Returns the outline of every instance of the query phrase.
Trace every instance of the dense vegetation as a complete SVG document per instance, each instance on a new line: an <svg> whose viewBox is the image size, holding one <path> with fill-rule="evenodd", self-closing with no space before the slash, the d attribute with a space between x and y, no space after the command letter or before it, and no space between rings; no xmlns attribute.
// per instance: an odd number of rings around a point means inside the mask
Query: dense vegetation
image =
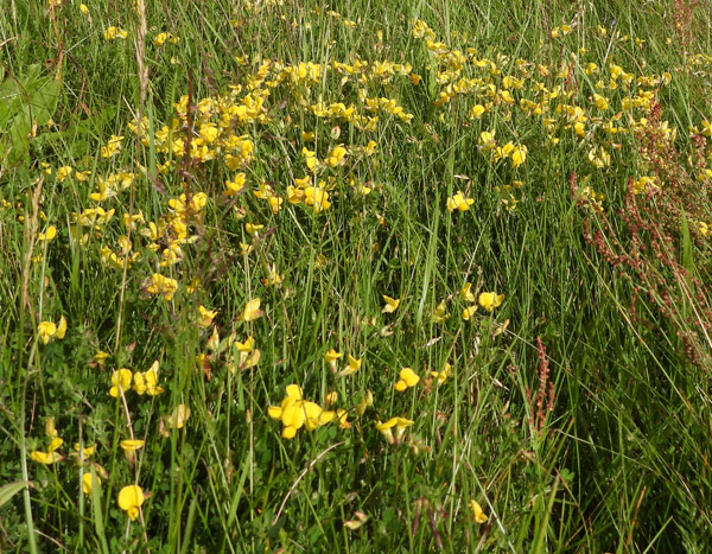
<svg viewBox="0 0 712 554"><path fill-rule="evenodd" d="M712 312L708 290L712 266L712 112L709 2L390 2L358 0L334 3L244 0L98 2L6 0L0 17L0 405L0 551L358 552L471 551L707 552L711 540Z"/></svg>

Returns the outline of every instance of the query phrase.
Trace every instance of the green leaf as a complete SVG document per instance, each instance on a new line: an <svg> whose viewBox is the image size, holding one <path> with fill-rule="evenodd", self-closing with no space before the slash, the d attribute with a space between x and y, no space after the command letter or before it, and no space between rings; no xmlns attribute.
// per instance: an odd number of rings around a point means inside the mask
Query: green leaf
<svg viewBox="0 0 712 554"><path fill-rule="evenodd" d="M0 487L0 508L11 499L14 495L18 493L22 490L27 486L33 486L33 483L29 481L18 481L6 484Z"/></svg>
<svg viewBox="0 0 712 554"><path fill-rule="evenodd" d="M27 70L24 76L17 79L9 78L0 84L0 129L9 128L8 137L0 142L5 159L11 164L19 163L28 158L32 129L46 124L55 112L62 84L48 76L41 77L42 67L38 64L33 64Z"/></svg>

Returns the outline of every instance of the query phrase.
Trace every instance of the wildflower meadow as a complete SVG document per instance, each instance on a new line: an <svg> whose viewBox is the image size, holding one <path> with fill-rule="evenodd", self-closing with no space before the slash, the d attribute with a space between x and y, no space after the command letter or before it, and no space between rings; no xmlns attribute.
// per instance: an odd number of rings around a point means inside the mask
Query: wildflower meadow
<svg viewBox="0 0 712 554"><path fill-rule="evenodd" d="M306 0L0 0L0 552L275 552L694 552L712 552L712 3L707 0L590 1L346 0L329 3Z"/></svg>

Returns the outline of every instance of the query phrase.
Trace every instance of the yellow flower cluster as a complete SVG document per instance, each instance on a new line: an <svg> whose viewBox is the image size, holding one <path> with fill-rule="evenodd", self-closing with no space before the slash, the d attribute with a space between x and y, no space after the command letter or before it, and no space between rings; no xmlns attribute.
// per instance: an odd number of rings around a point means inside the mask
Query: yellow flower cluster
<svg viewBox="0 0 712 554"><path fill-rule="evenodd" d="M124 368L116 370L112 373L111 380L111 387L108 393L113 397L118 397L132 388L139 395L147 394L149 396L157 396L165 390L158 384L159 361L155 361L151 367L145 372L132 372L130 369Z"/></svg>
<svg viewBox="0 0 712 554"><path fill-rule="evenodd" d="M67 323L65 317L61 316L58 325L51 321L42 321L38 326L37 330L40 341L46 345L53 339L63 339L66 333L67 327Z"/></svg>
<svg viewBox="0 0 712 554"><path fill-rule="evenodd" d="M347 421L347 412L342 409L334 411L330 410L325 410L317 403L303 399L303 391L297 384L291 384L286 387L286 395L279 406L269 406L268 411L269 416L282 422L283 426L282 437L289 439L293 438L298 430L303 427L311 431L332 421L337 421L342 428L346 428L350 425Z"/></svg>

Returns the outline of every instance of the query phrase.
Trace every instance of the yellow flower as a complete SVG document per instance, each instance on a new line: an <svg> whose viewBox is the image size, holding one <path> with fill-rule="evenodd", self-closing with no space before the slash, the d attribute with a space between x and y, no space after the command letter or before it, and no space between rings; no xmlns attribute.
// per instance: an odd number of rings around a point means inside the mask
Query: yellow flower
<svg viewBox="0 0 712 554"><path fill-rule="evenodd" d="M524 145L517 146L511 151L510 156L513 168L516 168L523 164L526 160L526 156L528 151L527 147Z"/></svg>
<svg viewBox="0 0 712 554"><path fill-rule="evenodd" d="M205 328L209 327L212 323L218 312L215 310L209 310L203 306L201 304L198 308L198 316L197 323L199 327Z"/></svg>
<svg viewBox="0 0 712 554"><path fill-rule="evenodd" d="M456 210L463 212L469 210L471 205L474 203L474 199L470 198L466 198L462 192L458 191L454 196L447 198L446 204L449 212L452 212Z"/></svg>
<svg viewBox="0 0 712 554"><path fill-rule="evenodd" d="M115 26L110 26L104 30L104 36L105 40L126 39L128 34L127 31Z"/></svg>
<svg viewBox="0 0 712 554"><path fill-rule="evenodd" d="M314 212L317 213L330 208L329 195L327 191L324 188L311 186L304 189L304 203L308 206L313 206Z"/></svg>
<svg viewBox="0 0 712 554"><path fill-rule="evenodd" d="M184 404L179 404L172 412L168 419L171 428L180 429L184 427L191 414L191 409Z"/></svg>
<svg viewBox="0 0 712 554"><path fill-rule="evenodd" d="M282 437L286 439L292 439L301 427L312 430L333 420L338 419L342 427L348 425L346 421L346 413L340 413L329 411L324 411L322 407L311 401L303 400L303 390L296 384L291 384L286 387L286 395L279 406L268 406L268 415L274 419L278 419L283 423Z"/></svg>
<svg viewBox="0 0 712 554"><path fill-rule="evenodd" d="M593 165L599 169L610 165L611 161L610 154L602 147L594 147L588 152L587 156L589 160Z"/></svg>
<svg viewBox="0 0 712 554"><path fill-rule="evenodd" d="M47 344L52 338L62 339L65 335L67 327L67 323L65 317L61 316L59 324L57 325L50 321L43 321L38 326L38 331L39 337L43 344Z"/></svg>
<svg viewBox="0 0 712 554"><path fill-rule="evenodd" d="M256 236L260 230L265 226L260 224L255 224L248 222L249 223L245 223L245 230L248 234L252 236Z"/></svg>
<svg viewBox="0 0 712 554"><path fill-rule="evenodd" d="M91 473L84 473L82 479L82 490L84 494L91 495L94 485L100 486L101 482L99 476L95 474L93 477Z"/></svg>
<svg viewBox="0 0 712 554"><path fill-rule="evenodd" d="M63 339L65 335L67 327L67 323L65 318L61 315L60 320L55 334L55 338L59 339Z"/></svg>
<svg viewBox="0 0 712 554"><path fill-rule="evenodd" d="M373 393L368 389L357 405L357 413L362 417L368 407L373 406L374 400Z"/></svg>
<svg viewBox="0 0 712 554"><path fill-rule="evenodd" d="M487 149L491 149L495 147L494 132L484 131L480 133L479 142L480 144Z"/></svg>
<svg viewBox="0 0 712 554"><path fill-rule="evenodd" d="M251 334L244 342L235 341L234 345L239 352L246 352L248 353L252 351L254 347L254 338Z"/></svg>
<svg viewBox="0 0 712 554"><path fill-rule="evenodd" d="M324 400L324 403L326 407L333 406L338 400L338 396L339 398L338 392L334 391L330 391L332 392L327 393Z"/></svg>
<svg viewBox="0 0 712 554"><path fill-rule="evenodd" d="M146 292L153 294L163 294L166 301L171 301L178 288L178 282L174 279L162 275L158 273L154 273L145 288Z"/></svg>
<svg viewBox="0 0 712 554"><path fill-rule="evenodd" d="M472 107L469 111L468 115L470 119L476 119L480 117L485 111L485 107L480 104L476 104L476 105Z"/></svg>
<svg viewBox="0 0 712 554"><path fill-rule="evenodd" d="M38 235L38 240L46 242L50 242L56 237L57 231L55 225L50 225L45 232Z"/></svg>
<svg viewBox="0 0 712 554"><path fill-rule="evenodd" d="M178 404L173 410L170 415L162 417L159 422L159 433L165 437L170 437L170 432L166 429L182 429L186 424L191 414L190 408L184 404Z"/></svg>
<svg viewBox="0 0 712 554"><path fill-rule="evenodd" d="M123 368L113 372L111 378L112 387L110 389L109 394L113 397L119 397L121 393L120 391L127 391L131 386L133 375L130 369Z"/></svg>
<svg viewBox="0 0 712 554"><path fill-rule="evenodd" d="M138 517L140 508L145 500L145 496L141 487L134 485L130 485L122 488L118 495L117 501L120 508L126 512L130 520L133 521Z"/></svg>
<svg viewBox="0 0 712 554"><path fill-rule="evenodd" d="M420 377L410 368L406 367L401 370L399 374L400 379L395 383L394 387L397 391L401 392L407 389L416 385L420 381Z"/></svg>
<svg viewBox="0 0 712 554"><path fill-rule="evenodd" d="M227 196L231 196L235 195L241 191L244 187L246 180L246 174L241 172L236 174L233 179L225 182L226 189L223 193Z"/></svg>
<svg viewBox="0 0 712 554"><path fill-rule="evenodd" d="M347 151L343 146L339 145L339 146L334 147L325 160L324 159L325 163L331 167L335 167L343 162L346 155Z"/></svg>
<svg viewBox="0 0 712 554"><path fill-rule="evenodd" d="M261 301L260 298L256 298L247 302L244 308L242 313L239 315L239 319L248 322L255 320L262 316L264 312L259 309Z"/></svg>
<svg viewBox="0 0 712 554"><path fill-rule="evenodd" d="M55 438L52 438L49 444L47 449L48 453L50 453L54 452L63 445L64 442L62 438L58 437L53 437Z"/></svg>
<svg viewBox="0 0 712 554"><path fill-rule="evenodd" d="M479 503L473 499L470 501L469 505L473 512L474 521L479 524L487 522L488 518L484 513Z"/></svg>
<svg viewBox="0 0 712 554"><path fill-rule="evenodd" d="M53 452L34 451L30 454L30 458L34 461L41 464L48 465L61 461L63 458L59 453L52 451Z"/></svg>
<svg viewBox="0 0 712 554"><path fill-rule="evenodd" d="M462 319L467 321L468 320L475 314L477 310L477 306L476 305L472 305L463 309L462 314Z"/></svg>
<svg viewBox="0 0 712 554"><path fill-rule="evenodd" d="M442 300L434 310L431 318L432 322L437 323L441 323L449 318L450 314L447 312L447 308L446 301Z"/></svg>
<svg viewBox="0 0 712 554"><path fill-rule="evenodd" d="M155 36L152 42L155 46L159 47L164 45L166 41L173 43L177 43L180 39L176 36L169 32L162 32Z"/></svg>
<svg viewBox="0 0 712 554"><path fill-rule="evenodd" d="M279 274L275 262L269 269L268 277L259 279L264 286L273 286L278 285L283 282L283 277Z"/></svg>
<svg viewBox="0 0 712 554"><path fill-rule="evenodd" d="M382 309L382 313L392 313L396 311L400 303L400 299L395 299L390 297L386 295L383 295L383 299L386 303Z"/></svg>
<svg viewBox="0 0 712 554"><path fill-rule="evenodd" d="M471 290L472 285L470 282L466 282L460 291L460 295L463 300L467 302L475 302L475 297Z"/></svg>
<svg viewBox="0 0 712 554"><path fill-rule="evenodd" d="M47 344L51 338L55 335L56 331L56 326L53 322L49 321L42 321L38 326L38 332L41 340L43 344Z"/></svg>
<svg viewBox="0 0 712 554"><path fill-rule="evenodd" d="M491 312L497 307L501 305L504 299L504 295L502 294L498 295L494 292L484 292L479 294L478 302L480 306Z"/></svg>
<svg viewBox="0 0 712 554"><path fill-rule="evenodd" d="M386 438L390 444L395 444L399 442L405 432L406 428L414 424L414 421L401 417L394 417L382 424L379 420L375 422L376 427ZM396 433L394 437L393 430L395 427Z"/></svg>
<svg viewBox="0 0 712 554"><path fill-rule="evenodd" d="M209 144L215 141L218 137L219 131L212 123L203 123L200 127L199 134L205 143Z"/></svg>
<svg viewBox="0 0 712 554"><path fill-rule="evenodd" d="M450 375L451 371L451 366L448 362L444 362L443 366L441 371L431 371L430 374L433 377L437 379L437 384L443 384L447 379Z"/></svg>
<svg viewBox="0 0 712 554"><path fill-rule="evenodd" d="M310 171L314 171L318 162L318 160L316 156L316 152L308 150L306 147L303 147L302 154L305 158L305 162Z"/></svg>
<svg viewBox="0 0 712 554"><path fill-rule="evenodd" d="M160 365L157 359L148 370L143 373L137 372L133 374L133 388L136 393L140 395L146 393L150 396L156 396L162 393L164 389L158 385L158 373Z"/></svg>
<svg viewBox="0 0 712 554"><path fill-rule="evenodd" d="M287 201L291 204L298 204L304 200L305 194L303 190L290 185L288 185L286 193L287 197Z"/></svg>
<svg viewBox="0 0 712 554"><path fill-rule="evenodd" d="M127 453L132 453L143 447L145 444L145 440L135 439L125 439L120 442L120 447Z"/></svg>
<svg viewBox="0 0 712 554"><path fill-rule="evenodd" d="M84 3L80 4L80 12L85 16L89 16L90 13L88 8Z"/></svg>
<svg viewBox="0 0 712 554"><path fill-rule="evenodd" d="M335 351L332 347L330 350L325 353L325 361L330 364L333 364L336 360L340 359L343 355L342 353Z"/></svg>
<svg viewBox="0 0 712 554"><path fill-rule="evenodd" d="M55 417L48 417L45 423L45 435L51 439L55 438L59 436L55 426Z"/></svg>
<svg viewBox="0 0 712 554"><path fill-rule="evenodd" d="M96 445L92 445L87 447L82 448L78 442L73 445L74 452L78 454L80 453L84 458L88 458L94 454L96 450Z"/></svg>
<svg viewBox="0 0 712 554"><path fill-rule="evenodd" d="M104 350L98 350L92 359L95 362L100 365L104 365L104 363L109 356L110 354L107 352L102 351Z"/></svg>
<svg viewBox="0 0 712 554"><path fill-rule="evenodd" d="M338 376L341 377L353 374L361 368L362 363L362 359L355 358L349 354L347 358L348 360L348 366L340 372Z"/></svg>

